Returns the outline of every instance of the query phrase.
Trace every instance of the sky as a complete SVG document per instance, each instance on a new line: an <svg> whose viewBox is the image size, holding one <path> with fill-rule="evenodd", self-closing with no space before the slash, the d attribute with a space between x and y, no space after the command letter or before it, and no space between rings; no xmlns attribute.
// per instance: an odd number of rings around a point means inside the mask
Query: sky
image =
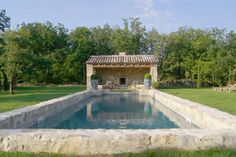
<svg viewBox="0 0 236 157"><path fill-rule="evenodd" d="M0 9L6 9L8 15L11 19L11 28L15 29L18 24L33 22L44 22L49 21L56 25L56 24L61 23L70 30L72 30L79 26L93 27L98 26L102 26L107 23L112 26L123 26L122 18L139 17L148 30L154 27L161 33L169 33L178 30L179 27L184 26L190 26L194 28L201 28L205 29L213 27L225 28L229 31L232 30L236 31L236 0L0 0Z"/></svg>

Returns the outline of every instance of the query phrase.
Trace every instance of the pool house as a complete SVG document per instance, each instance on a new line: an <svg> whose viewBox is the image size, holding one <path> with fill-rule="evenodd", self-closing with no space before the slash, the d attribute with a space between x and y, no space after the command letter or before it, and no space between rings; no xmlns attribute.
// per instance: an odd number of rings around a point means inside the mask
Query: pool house
<svg viewBox="0 0 236 157"><path fill-rule="evenodd" d="M157 71L157 58L153 55L128 55L127 56L125 52L120 52L119 55L106 55L90 56L86 63L87 73L87 89L91 89L91 82L90 77L94 72L99 78L99 85L102 85L103 87L116 88L124 87L128 87L133 85L142 87L145 73L150 73L152 76L152 81L157 81L158 74Z"/></svg>

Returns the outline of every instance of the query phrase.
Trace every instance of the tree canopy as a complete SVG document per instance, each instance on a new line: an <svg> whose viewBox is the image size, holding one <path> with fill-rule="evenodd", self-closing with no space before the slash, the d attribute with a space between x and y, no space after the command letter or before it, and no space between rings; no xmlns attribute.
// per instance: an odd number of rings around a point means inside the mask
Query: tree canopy
<svg viewBox="0 0 236 157"><path fill-rule="evenodd" d="M154 28L148 31L138 18L123 19L123 27L115 26L113 27L108 24L91 28L83 27L78 27L73 30L69 31L61 24L54 26L51 22L41 23L36 22L34 23L22 24L15 30L5 29L10 27L10 18L6 16L6 10L0 10L0 80L4 80L8 79L11 86L15 83L40 83L45 84L49 83L58 84L77 82L78 83L85 83L86 69L85 63L90 55L111 55L123 51L129 54L153 54L157 56L159 60L158 67L157 66L160 80L174 80L183 79L195 81L198 87L205 83L217 86L235 82L236 78L236 33L232 31L229 32L224 29L215 28L207 29L196 29L189 27L181 27L175 32L167 34L161 34Z"/></svg>

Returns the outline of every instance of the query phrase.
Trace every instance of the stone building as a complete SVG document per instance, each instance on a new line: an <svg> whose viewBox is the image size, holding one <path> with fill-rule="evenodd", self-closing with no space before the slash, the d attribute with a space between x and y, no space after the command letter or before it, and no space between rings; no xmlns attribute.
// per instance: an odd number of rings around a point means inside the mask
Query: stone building
<svg viewBox="0 0 236 157"><path fill-rule="evenodd" d="M131 85L135 82L136 84L141 85L143 84L144 76L145 73L150 73L152 76L152 81L157 81L157 58L153 55L126 55L125 52L120 52L119 55L106 55L90 56L86 63L87 73L87 89L91 89L91 83L90 76L94 73L98 74L99 80L99 84L102 85L106 85L107 82L109 82L116 87L121 86L127 86Z"/></svg>

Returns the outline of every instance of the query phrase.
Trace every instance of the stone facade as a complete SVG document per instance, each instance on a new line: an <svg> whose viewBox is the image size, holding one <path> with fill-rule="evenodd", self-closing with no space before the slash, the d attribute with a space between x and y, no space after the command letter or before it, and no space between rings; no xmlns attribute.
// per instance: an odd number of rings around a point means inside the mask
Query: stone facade
<svg viewBox="0 0 236 157"><path fill-rule="evenodd" d="M94 73L95 73L99 76L100 80L99 79L99 84L104 85L106 84L106 81L111 81L113 85L120 85L120 83L119 79L121 78L125 78L126 80L126 86L132 85L133 81L138 81L138 84L141 85L143 84L144 78L145 73L150 73L152 76L152 81L154 82L158 80L157 78L158 76L157 69L157 65L149 66L135 66L131 67L121 66L115 67L111 66L99 67L87 64L87 89L91 89L91 81L90 76Z"/></svg>
<svg viewBox="0 0 236 157"><path fill-rule="evenodd" d="M150 68L150 73L152 76L152 80L153 82L157 82L158 80L157 66L158 65L152 65Z"/></svg>
<svg viewBox="0 0 236 157"><path fill-rule="evenodd" d="M94 73L94 69L92 65L88 64L86 66L86 81L87 89L91 89L91 80L90 76Z"/></svg>
<svg viewBox="0 0 236 157"><path fill-rule="evenodd" d="M138 84L143 84L144 76L145 73L149 73L150 72L150 68L146 67L142 68L137 68L133 67L129 68L125 67L119 68L120 67L116 68L95 68L95 72L99 77L101 82L99 83L104 84L107 82L105 81L111 81L113 85L114 84L118 85L120 84L119 79L121 78L125 78L126 80L126 85L130 85L134 82L132 81L138 81Z"/></svg>

